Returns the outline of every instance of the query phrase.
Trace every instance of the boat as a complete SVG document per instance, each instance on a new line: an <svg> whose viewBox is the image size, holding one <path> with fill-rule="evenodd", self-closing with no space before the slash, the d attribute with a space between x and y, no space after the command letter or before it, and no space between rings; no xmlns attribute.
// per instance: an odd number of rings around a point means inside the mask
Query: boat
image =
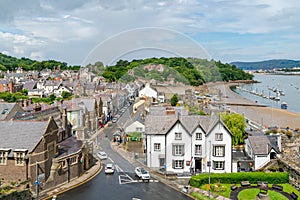
<svg viewBox="0 0 300 200"><path fill-rule="evenodd" d="M282 102L281 105L281 109L287 109L287 103L286 102Z"/></svg>

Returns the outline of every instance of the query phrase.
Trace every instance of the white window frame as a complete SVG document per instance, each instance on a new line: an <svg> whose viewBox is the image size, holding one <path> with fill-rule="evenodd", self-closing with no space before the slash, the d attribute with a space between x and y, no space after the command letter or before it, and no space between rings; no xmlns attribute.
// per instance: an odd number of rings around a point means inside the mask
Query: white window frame
<svg viewBox="0 0 300 200"><path fill-rule="evenodd" d="M184 154L184 145L178 145L174 144L173 147L173 156L183 156Z"/></svg>
<svg viewBox="0 0 300 200"><path fill-rule="evenodd" d="M202 155L202 145L195 145L195 155Z"/></svg>
<svg viewBox="0 0 300 200"><path fill-rule="evenodd" d="M15 165L18 166L24 166L25 162L25 152L14 152Z"/></svg>
<svg viewBox="0 0 300 200"><path fill-rule="evenodd" d="M213 156L216 157L224 157L225 155L225 145L217 145L213 147Z"/></svg>
<svg viewBox="0 0 300 200"><path fill-rule="evenodd" d="M215 136L215 140L218 141L223 141L223 133L216 133Z"/></svg>
<svg viewBox="0 0 300 200"><path fill-rule="evenodd" d="M184 160L174 160L174 168L176 169L180 169L184 168Z"/></svg>
<svg viewBox="0 0 300 200"><path fill-rule="evenodd" d="M7 165L7 161L8 153L7 151L0 151L0 165Z"/></svg>
<svg viewBox="0 0 300 200"><path fill-rule="evenodd" d="M180 132L175 132L175 140L182 140L182 133Z"/></svg>
<svg viewBox="0 0 300 200"><path fill-rule="evenodd" d="M196 140L202 140L202 133L200 132L196 132Z"/></svg>
<svg viewBox="0 0 300 200"><path fill-rule="evenodd" d="M224 170L225 168L225 161L213 161L213 168L216 170Z"/></svg>
<svg viewBox="0 0 300 200"><path fill-rule="evenodd" d="M161 143L154 143L154 151L159 151L157 152L161 151Z"/></svg>

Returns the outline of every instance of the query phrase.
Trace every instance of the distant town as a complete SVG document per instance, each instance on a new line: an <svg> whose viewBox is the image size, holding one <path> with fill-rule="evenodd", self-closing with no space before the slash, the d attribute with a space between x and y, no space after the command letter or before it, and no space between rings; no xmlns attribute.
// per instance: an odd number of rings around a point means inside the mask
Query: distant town
<svg viewBox="0 0 300 200"><path fill-rule="evenodd" d="M219 88L210 85L223 85L229 88L227 84L242 81L239 76L251 81L253 76L231 65L218 62L209 70L219 70L219 74L214 77L210 71L196 65L195 69L203 69L197 72L180 58L165 59L160 63L142 60L129 62L119 61L116 66L104 66L100 63L78 68L63 68L60 64L38 70L25 69L20 65L10 70L2 64L0 84L0 170L0 199L13 194L16 190L23 195L22 199L54 199L61 193L68 190L62 186L80 185L94 176L112 173L118 177L119 184L136 183L147 181L154 184L163 183L167 185L177 184L177 192L190 198L199 195L217 197L225 194L225 198L237 198L237 194L250 186L275 192L287 197L297 199L299 195L300 181L299 158L300 154L299 137L299 130L293 130L286 127L271 127L265 130L258 124L232 109L223 99L229 99ZM286 70L276 70L272 73L299 73L299 67ZM150 177L141 175L140 168L147 171ZM123 156L130 164L125 164L117 156ZM269 176L256 175L256 173L268 173ZM206 79L210 73L210 81ZM222 188L223 193L216 187ZM135 67L136 63L142 63Z"/></svg>

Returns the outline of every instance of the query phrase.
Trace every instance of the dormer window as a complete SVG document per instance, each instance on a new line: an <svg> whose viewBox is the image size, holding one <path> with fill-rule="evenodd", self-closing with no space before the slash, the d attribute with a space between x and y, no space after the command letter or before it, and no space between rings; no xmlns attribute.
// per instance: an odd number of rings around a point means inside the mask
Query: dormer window
<svg viewBox="0 0 300 200"><path fill-rule="evenodd" d="M0 165L6 165L7 163L8 151L2 151L1 149L0 154Z"/></svg>
<svg viewBox="0 0 300 200"><path fill-rule="evenodd" d="M26 152L24 151L14 151L14 155L15 163L16 166L24 166L25 162L25 160Z"/></svg>

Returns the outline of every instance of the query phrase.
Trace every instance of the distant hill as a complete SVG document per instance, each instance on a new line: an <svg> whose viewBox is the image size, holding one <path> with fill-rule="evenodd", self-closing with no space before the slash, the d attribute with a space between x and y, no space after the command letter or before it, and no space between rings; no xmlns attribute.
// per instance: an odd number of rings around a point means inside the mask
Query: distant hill
<svg viewBox="0 0 300 200"><path fill-rule="evenodd" d="M283 59L278 59L274 60L270 60L255 62L235 62L229 63L239 68L245 70L256 70L263 69L265 70L279 68L285 68L300 67L300 61Z"/></svg>

